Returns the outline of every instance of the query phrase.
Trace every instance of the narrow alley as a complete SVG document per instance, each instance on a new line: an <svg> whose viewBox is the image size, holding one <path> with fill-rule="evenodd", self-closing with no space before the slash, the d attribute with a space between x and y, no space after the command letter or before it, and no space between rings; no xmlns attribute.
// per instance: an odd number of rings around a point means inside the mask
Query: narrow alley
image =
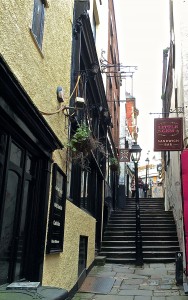
<svg viewBox="0 0 188 300"><path fill-rule="evenodd" d="M73 298L73 300L145 300L187 300L188 298L185 294L182 286L175 285L175 263L169 263L166 264L162 263L154 264L145 264L141 267L136 267L135 265L111 264L106 264L103 266L95 266L91 271L79 290Z"/></svg>
<svg viewBox="0 0 188 300"><path fill-rule="evenodd" d="M0 300L28 300L33 299L54 300L188 300L188 74L188 0L4 0L0 0L0 177Z"/></svg>

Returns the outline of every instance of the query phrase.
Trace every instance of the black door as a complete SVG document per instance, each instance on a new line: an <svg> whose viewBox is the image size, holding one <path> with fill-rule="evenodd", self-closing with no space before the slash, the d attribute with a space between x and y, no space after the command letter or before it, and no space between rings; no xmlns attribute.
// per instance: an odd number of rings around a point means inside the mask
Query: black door
<svg viewBox="0 0 188 300"><path fill-rule="evenodd" d="M27 279L28 270L27 269L28 259L31 258L30 251L32 249L31 242L31 234L35 218L34 212L35 208L37 216L37 207L35 207L37 189L36 178L38 177L37 173L40 172L38 165L38 160L37 156L31 153L27 148L20 144L11 137L3 132L0 132L0 212L0 284L2 284L23 279Z"/></svg>

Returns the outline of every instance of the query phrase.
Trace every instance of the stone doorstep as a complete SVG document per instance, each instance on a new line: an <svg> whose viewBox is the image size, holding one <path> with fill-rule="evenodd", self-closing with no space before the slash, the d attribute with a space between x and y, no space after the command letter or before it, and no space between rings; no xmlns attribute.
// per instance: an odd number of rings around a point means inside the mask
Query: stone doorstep
<svg viewBox="0 0 188 300"><path fill-rule="evenodd" d="M100 266L104 266L106 262L106 256L96 256L94 261L94 265Z"/></svg>
<svg viewBox="0 0 188 300"><path fill-rule="evenodd" d="M184 291L186 296L187 294L188 296L188 283L186 282L184 282L183 285Z"/></svg>
<svg viewBox="0 0 188 300"><path fill-rule="evenodd" d="M34 297L40 298L45 300L66 300L68 297L68 291L64 289L47 286L41 286L36 289L37 290L19 289L6 289L6 285L2 285L4 286L0 286L0 300L6 300L4 299L11 300L30 300L34 299Z"/></svg>

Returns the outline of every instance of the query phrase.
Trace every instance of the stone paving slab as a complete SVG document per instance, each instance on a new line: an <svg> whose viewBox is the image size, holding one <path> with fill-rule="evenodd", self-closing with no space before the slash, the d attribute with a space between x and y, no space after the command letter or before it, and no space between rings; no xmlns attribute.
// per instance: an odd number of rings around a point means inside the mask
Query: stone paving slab
<svg viewBox="0 0 188 300"><path fill-rule="evenodd" d="M168 296L164 299L167 300L187 300L188 298L188 296L172 296L168 297ZM153 300L153 299L152 298L152 300Z"/></svg>
<svg viewBox="0 0 188 300"><path fill-rule="evenodd" d="M127 289L125 290L121 290L119 293L119 295L127 295L142 296L152 296L153 292L152 294L152 291L148 290L135 290Z"/></svg>
<svg viewBox="0 0 188 300"><path fill-rule="evenodd" d="M135 296L134 300L152 300L152 297L146 296Z"/></svg>
<svg viewBox="0 0 188 300"><path fill-rule="evenodd" d="M92 299L93 300L134 300L134 296L128 296L124 297L126 296L114 295L95 295L97 296Z"/></svg>
<svg viewBox="0 0 188 300"><path fill-rule="evenodd" d="M71 299L76 300L188 300L188 295L185 295L183 287L175 285L175 264L171 263L172 264L144 264L141 268L133 265L127 265L107 264L103 266L95 266L91 271L88 276L105 277L114 278L114 283L111 289L107 295L98 294L93 291L93 293L81 293L77 292L75 296Z"/></svg>

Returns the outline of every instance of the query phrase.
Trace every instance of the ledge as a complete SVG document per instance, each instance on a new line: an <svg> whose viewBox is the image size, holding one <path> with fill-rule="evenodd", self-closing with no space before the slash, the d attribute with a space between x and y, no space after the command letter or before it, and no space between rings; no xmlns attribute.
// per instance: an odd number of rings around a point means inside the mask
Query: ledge
<svg viewBox="0 0 188 300"><path fill-rule="evenodd" d="M68 291L64 289L47 286L41 286L36 289L37 290L19 289L6 289L7 285L2 285L4 286L0 286L0 300L8 299L9 300L30 300L34 299L53 300L66 300L68 297Z"/></svg>

